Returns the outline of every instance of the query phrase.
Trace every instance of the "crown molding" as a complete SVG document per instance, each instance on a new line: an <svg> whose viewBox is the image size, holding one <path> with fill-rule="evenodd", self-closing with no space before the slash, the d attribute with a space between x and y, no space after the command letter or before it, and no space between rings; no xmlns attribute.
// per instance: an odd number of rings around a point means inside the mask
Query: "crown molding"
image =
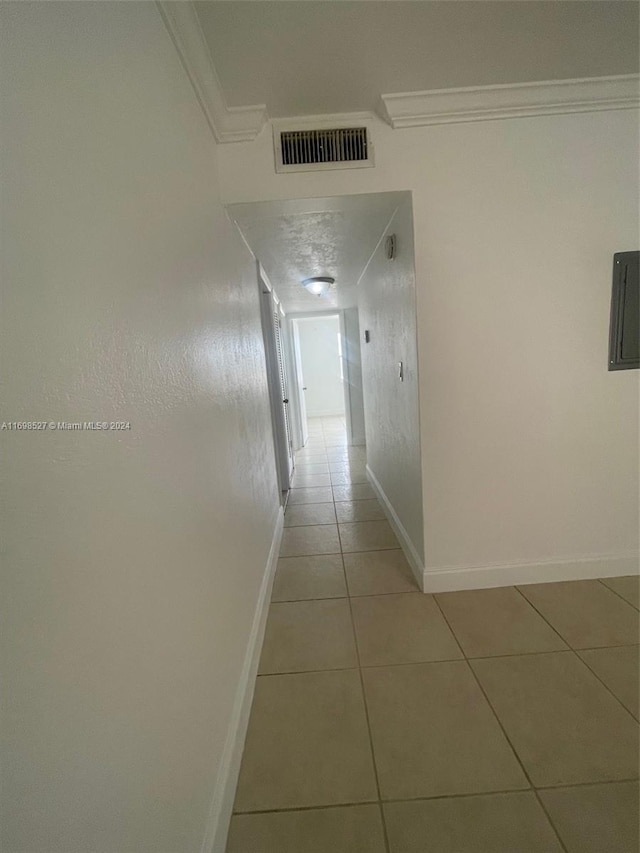
<svg viewBox="0 0 640 853"><path fill-rule="evenodd" d="M394 128L402 128L419 126L573 113L637 108L640 104L640 75L615 76L461 88L455 88L381 95L379 108L380 116Z"/></svg>
<svg viewBox="0 0 640 853"><path fill-rule="evenodd" d="M295 116L271 118L271 125L278 130L327 129L376 123L380 121L380 117L372 111L355 111L340 113Z"/></svg>
<svg viewBox="0 0 640 853"><path fill-rule="evenodd" d="M221 84L216 71L194 6L191 1L176 2L156 0L156 4L210 127L217 142L223 143L255 140L268 119L266 105L234 107L227 106Z"/></svg>

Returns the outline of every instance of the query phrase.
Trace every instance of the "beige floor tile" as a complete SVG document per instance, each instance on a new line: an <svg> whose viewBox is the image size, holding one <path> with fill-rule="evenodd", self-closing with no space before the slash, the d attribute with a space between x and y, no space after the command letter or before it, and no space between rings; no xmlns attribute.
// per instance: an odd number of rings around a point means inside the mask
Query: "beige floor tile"
<svg viewBox="0 0 640 853"><path fill-rule="evenodd" d="M308 474L304 472L295 472L293 477L292 484L293 488L309 488L327 486L331 485L330 473L320 474Z"/></svg>
<svg viewBox="0 0 640 853"><path fill-rule="evenodd" d="M602 646L624 645L638 642L640 613L597 580L567 582L529 585L518 587L525 596L572 648L590 648Z"/></svg>
<svg viewBox="0 0 640 853"><path fill-rule="evenodd" d="M356 522L378 520L384 520L385 516L384 511L378 501L374 499L369 500L337 502L336 507L337 520L342 523L349 522Z"/></svg>
<svg viewBox="0 0 640 853"><path fill-rule="evenodd" d="M379 521L360 522L339 524L339 530L343 553L375 550L396 549L400 546L392 529L386 520L377 520Z"/></svg>
<svg viewBox="0 0 640 853"><path fill-rule="evenodd" d="M622 782L612 784L553 789L538 792L569 853L637 853L640 848L639 827L639 788L636 782Z"/></svg>
<svg viewBox="0 0 640 853"><path fill-rule="evenodd" d="M404 554L400 549L391 550L363 552L344 555L344 562L350 596L356 596L419 591L416 581ZM337 513L340 505L336 504Z"/></svg>
<svg viewBox="0 0 640 853"><path fill-rule="evenodd" d="M513 586L493 589L474 590L437 594L436 598L467 657L476 657L562 650L567 648L566 644Z"/></svg>
<svg viewBox="0 0 640 853"><path fill-rule="evenodd" d="M350 456L346 453L339 455L329 449L328 452L329 471L334 474L343 473L347 471L355 471L359 473L366 470L366 464L364 456Z"/></svg>
<svg viewBox="0 0 640 853"><path fill-rule="evenodd" d="M369 481L364 470L353 469L348 471L330 472L331 484L334 485L365 484Z"/></svg>
<svg viewBox="0 0 640 853"><path fill-rule="evenodd" d="M381 793L384 800L486 792L528 788L527 780L466 662L461 661L362 669Z"/></svg>
<svg viewBox="0 0 640 853"><path fill-rule="evenodd" d="M572 652L558 652L544 654L474 660L471 664L534 785L550 786L633 778L637 774L638 726L631 716Z"/></svg>
<svg viewBox="0 0 640 853"><path fill-rule="evenodd" d="M366 460L366 452L363 448L351 446L345 447L335 447L326 449L326 453L330 463L336 461L345 462L359 462L364 464Z"/></svg>
<svg viewBox="0 0 640 853"><path fill-rule="evenodd" d="M241 812L376 801L377 792L359 673L355 670L335 671L258 677L236 796L235 810Z"/></svg>
<svg viewBox="0 0 640 853"><path fill-rule="evenodd" d="M376 498L375 493L370 484L357 484L353 485L333 486L333 499L336 501L350 501Z"/></svg>
<svg viewBox="0 0 640 853"><path fill-rule="evenodd" d="M635 607L640 609L640 576L628 576L602 579L601 582L611 589Z"/></svg>
<svg viewBox="0 0 640 853"><path fill-rule="evenodd" d="M364 457L348 457L328 462L330 472L350 472L352 471L358 473L364 472L366 468Z"/></svg>
<svg viewBox="0 0 640 853"><path fill-rule="evenodd" d="M301 460L296 463L295 472L298 475L302 474L306 475L329 474L329 467L327 462L321 462L307 463Z"/></svg>
<svg viewBox="0 0 640 853"><path fill-rule="evenodd" d="M638 720L639 714L639 693L640 687L639 680L640 658L638 645L621 647L603 648L591 650L580 650L578 654L590 668Z"/></svg>
<svg viewBox="0 0 640 853"><path fill-rule="evenodd" d="M271 602L345 597L347 594L341 554L312 556L279 558L275 576Z"/></svg>
<svg viewBox="0 0 640 853"><path fill-rule="evenodd" d="M346 456L341 458L335 458L329 457L328 463L329 465L330 473L335 474L352 472L358 474L366 473L366 466L364 458L350 457Z"/></svg>
<svg viewBox="0 0 640 853"><path fill-rule="evenodd" d="M315 670L352 668L358 665L348 600L344 598L276 603L270 606L259 669L259 674L311 671Z"/></svg>
<svg viewBox="0 0 640 853"><path fill-rule="evenodd" d="M227 853L386 853L384 834L379 806L375 804L263 814L234 815L231 824Z"/></svg>
<svg viewBox="0 0 640 853"><path fill-rule="evenodd" d="M280 557L291 556L301 556L317 554L340 553L340 544L336 525L319 525L287 528L283 530Z"/></svg>
<svg viewBox="0 0 640 853"><path fill-rule="evenodd" d="M354 598L351 602L361 666L376 666L458 659L464 657L432 596L415 592Z"/></svg>
<svg viewBox="0 0 640 853"><path fill-rule="evenodd" d="M391 853L425 853L430 850L436 853L561 853L562 848L533 791L384 804L384 810Z"/></svg>
<svg viewBox="0 0 640 853"><path fill-rule="evenodd" d="M314 504L291 505L287 507L284 520L284 527L332 524L336 524L336 516L333 503L318 503Z"/></svg>
<svg viewBox="0 0 640 853"><path fill-rule="evenodd" d="M315 503L324 503L333 501L333 495L331 487L323 487L319 488L292 488L289 493L288 505Z"/></svg>

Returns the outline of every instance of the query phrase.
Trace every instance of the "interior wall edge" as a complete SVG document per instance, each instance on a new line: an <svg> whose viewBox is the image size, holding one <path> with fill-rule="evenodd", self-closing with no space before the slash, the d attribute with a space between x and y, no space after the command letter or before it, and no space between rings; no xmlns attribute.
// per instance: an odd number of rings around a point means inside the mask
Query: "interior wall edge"
<svg viewBox="0 0 640 853"><path fill-rule="evenodd" d="M594 555L579 557L569 560L564 559L543 561L535 563L518 563L477 566L457 566L435 569L425 568L423 577L424 591L430 593L501 587L506 586L594 579L638 574L640 570L640 554L621 553L612 555Z"/></svg>
<svg viewBox="0 0 640 853"><path fill-rule="evenodd" d="M397 537L413 573L420 588L424 592L429 591L424 588L424 580L427 574L417 549L397 514L393 506L372 469L367 464L366 469L367 477L380 503L389 523Z"/></svg>

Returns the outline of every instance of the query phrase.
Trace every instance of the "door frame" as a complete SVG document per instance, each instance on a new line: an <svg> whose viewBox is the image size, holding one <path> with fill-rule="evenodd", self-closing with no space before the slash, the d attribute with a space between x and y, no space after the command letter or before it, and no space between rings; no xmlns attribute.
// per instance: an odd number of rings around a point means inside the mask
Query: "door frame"
<svg viewBox="0 0 640 853"><path fill-rule="evenodd" d="M326 317L338 317L341 342L341 354L343 383L344 405L348 445L354 444L351 417L351 384L349 380L349 368L347 356L348 352L344 313L343 309L335 308L311 312L299 312L291 313L286 316L290 337L294 342L296 338L296 328L293 321ZM291 373L295 377L295 381L292 385L296 393L291 395L295 414L294 446L298 449L303 446L302 411L301 396L304 392L298 377L302 375L302 369L299 348L292 346L289 350L294 361Z"/></svg>
<svg viewBox="0 0 640 853"><path fill-rule="evenodd" d="M287 494L290 489L294 465L293 449L287 435L285 404L288 405L288 398L284 398L274 325L274 314L279 313L281 322L280 327L282 332L286 324L286 318L276 294L264 270L258 260L257 265L257 277L260 299L260 310L262 323L266 368L272 424L276 469L282 505L286 503ZM287 367L286 342L281 339L281 355L285 372Z"/></svg>
<svg viewBox="0 0 640 853"><path fill-rule="evenodd" d="M288 355L291 368L290 372L291 378L291 410L293 426L293 434L294 450L296 451L305 446L308 440L308 429L306 407L304 393L305 389L302 374L299 335L299 329L294 319L287 318L287 329Z"/></svg>

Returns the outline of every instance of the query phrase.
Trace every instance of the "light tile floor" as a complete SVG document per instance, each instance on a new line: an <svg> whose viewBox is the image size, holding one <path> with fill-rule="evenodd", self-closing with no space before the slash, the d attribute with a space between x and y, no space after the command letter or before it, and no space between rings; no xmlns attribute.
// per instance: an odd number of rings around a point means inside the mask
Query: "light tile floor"
<svg viewBox="0 0 640 853"><path fill-rule="evenodd" d="M638 853L638 578L617 578L429 595L420 594L401 550L366 480L364 448L347 448L343 421L324 419L311 425L309 446L299 453L288 510L227 849L233 853Z"/></svg>

